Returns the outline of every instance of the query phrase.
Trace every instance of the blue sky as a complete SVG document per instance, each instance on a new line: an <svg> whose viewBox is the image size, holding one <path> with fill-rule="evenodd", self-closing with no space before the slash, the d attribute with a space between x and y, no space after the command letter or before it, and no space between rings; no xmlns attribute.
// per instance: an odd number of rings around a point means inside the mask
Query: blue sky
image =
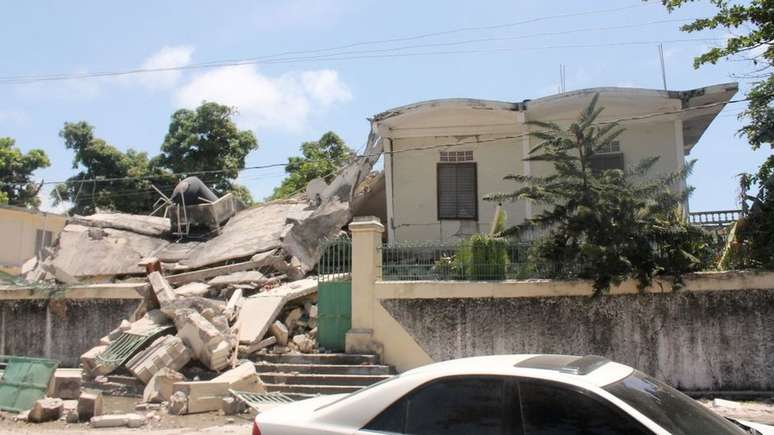
<svg viewBox="0 0 774 435"><path fill-rule="evenodd" d="M64 122L84 120L96 126L96 135L121 149L132 148L156 154L167 129L170 115L179 107L192 107L204 99L237 106L239 127L254 130L261 147L247 158L248 166L284 162L306 140L313 140L329 129L339 133L353 149L362 146L369 129L367 117L391 107L433 98L462 97L520 101L557 92L560 64L566 65L568 90L599 86L662 87L656 42L663 40L669 88L680 90L736 80L730 75L744 72L746 64L732 61L693 70L692 58L712 45L712 41L667 42L698 38L725 38L725 31L689 35L678 31L679 22L660 22L706 16L713 10L699 3L669 15L658 2L541 0L517 1L391 1L344 0L104 2L94 1L4 2L0 9L3 25L0 29L0 77L55 73L87 73L196 64L210 61L264 57L287 51L310 50L438 32L456 31L398 42L360 45L346 49L345 59L320 59L320 53L305 54L306 59L253 65L26 84L0 84L0 136L12 136L23 150L42 148L51 156L52 166L35 174L49 182L73 175L72 156L57 135ZM697 188L690 202L693 210L736 208L737 173L754 170L770 150L754 152L735 134L741 123L734 116L743 106L739 104L725 108L690 155L699 160L689 182ZM283 177L282 168L244 171L239 180L259 199L267 196ZM612 9L621 10L558 18L549 17ZM749 85L740 79L740 99Z"/></svg>

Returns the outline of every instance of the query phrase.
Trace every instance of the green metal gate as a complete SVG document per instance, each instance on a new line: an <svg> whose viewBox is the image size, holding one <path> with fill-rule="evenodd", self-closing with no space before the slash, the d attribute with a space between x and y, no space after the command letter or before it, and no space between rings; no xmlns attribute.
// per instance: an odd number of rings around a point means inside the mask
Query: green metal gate
<svg viewBox="0 0 774 435"><path fill-rule="evenodd" d="M343 351L345 346L345 335L351 327L351 291L352 249L351 240L347 238L341 238L325 243L318 267L318 337L319 345L327 350L338 351Z"/></svg>

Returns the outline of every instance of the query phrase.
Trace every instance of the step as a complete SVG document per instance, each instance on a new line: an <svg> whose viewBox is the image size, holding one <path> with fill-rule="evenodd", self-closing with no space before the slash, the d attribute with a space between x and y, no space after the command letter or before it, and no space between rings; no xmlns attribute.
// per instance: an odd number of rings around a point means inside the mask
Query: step
<svg viewBox="0 0 774 435"><path fill-rule="evenodd" d="M261 373L259 376L264 383L273 384L302 385L322 385L345 386L368 386L375 383L393 377L389 375L341 375L319 374L270 373Z"/></svg>
<svg viewBox="0 0 774 435"><path fill-rule="evenodd" d="M379 363L377 355L344 354L342 353L332 353L330 354L273 354L259 355L255 358L257 362L262 361L273 363L298 364L331 364L354 365L374 365Z"/></svg>
<svg viewBox="0 0 774 435"><path fill-rule="evenodd" d="M270 363L261 361L255 364L257 373L277 372L282 373L317 374L363 375L387 375L394 374L394 370L391 366L383 365L356 365L334 364L300 364Z"/></svg>
<svg viewBox="0 0 774 435"><path fill-rule="evenodd" d="M287 394L322 395L348 393L350 393L361 389L362 387L355 386L329 385L317 385L295 384L290 385L286 384L272 384L264 384L268 392L281 392Z"/></svg>

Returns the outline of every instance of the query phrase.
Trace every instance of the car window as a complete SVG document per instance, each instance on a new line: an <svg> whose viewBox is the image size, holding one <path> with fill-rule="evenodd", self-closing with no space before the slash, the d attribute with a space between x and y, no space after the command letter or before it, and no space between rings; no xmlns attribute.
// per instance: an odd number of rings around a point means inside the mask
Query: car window
<svg viewBox="0 0 774 435"><path fill-rule="evenodd" d="M745 432L689 397L666 384L635 370L631 375L603 388L616 396L649 418L671 433L677 435L699 435L706 434L729 435L741 435Z"/></svg>
<svg viewBox="0 0 774 435"><path fill-rule="evenodd" d="M503 435L508 424L508 419L504 414L506 402L505 380L500 378L482 377L461 377L441 380L424 385L389 407L363 428L364 430L385 433L396 433L418 435L433 435L437 434L454 435L472 434L489 435Z"/></svg>
<svg viewBox="0 0 774 435"><path fill-rule="evenodd" d="M525 435L638 435L651 433L634 420L631 416L615 408L601 399L588 395L567 387L544 383L519 382L519 388L522 416Z"/></svg>

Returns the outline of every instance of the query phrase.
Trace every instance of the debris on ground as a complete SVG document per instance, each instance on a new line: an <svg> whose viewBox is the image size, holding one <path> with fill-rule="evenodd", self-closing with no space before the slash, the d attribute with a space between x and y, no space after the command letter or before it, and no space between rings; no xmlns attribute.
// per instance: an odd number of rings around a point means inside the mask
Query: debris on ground
<svg viewBox="0 0 774 435"><path fill-rule="evenodd" d="M320 178L311 183L305 193L290 199L275 201L245 209L231 194L217 199L195 177L183 180L170 198L161 194L166 205L165 217L104 213L71 217L53 246L25 264L23 277L26 281L135 289L143 299L129 318L117 320L117 325L80 357L83 381L94 387L135 379L145 385L142 402L158 404L165 413L178 414L217 411L230 415L244 410L244 404L232 395L231 390L258 393L266 391L250 358L260 354L296 354L317 352L317 278L310 275L318 261L325 241L339 237L353 216L352 202L357 187L368 175L382 147L373 135L368 145L369 158L357 158L328 183ZM37 401L25 418L32 422L61 418L69 422L89 421L92 427L140 427L147 419L137 414L103 415L102 394L83 390L79 375L63 374L54 378L48 398ZM71 400L66 410L62 399Z"/></svg>

